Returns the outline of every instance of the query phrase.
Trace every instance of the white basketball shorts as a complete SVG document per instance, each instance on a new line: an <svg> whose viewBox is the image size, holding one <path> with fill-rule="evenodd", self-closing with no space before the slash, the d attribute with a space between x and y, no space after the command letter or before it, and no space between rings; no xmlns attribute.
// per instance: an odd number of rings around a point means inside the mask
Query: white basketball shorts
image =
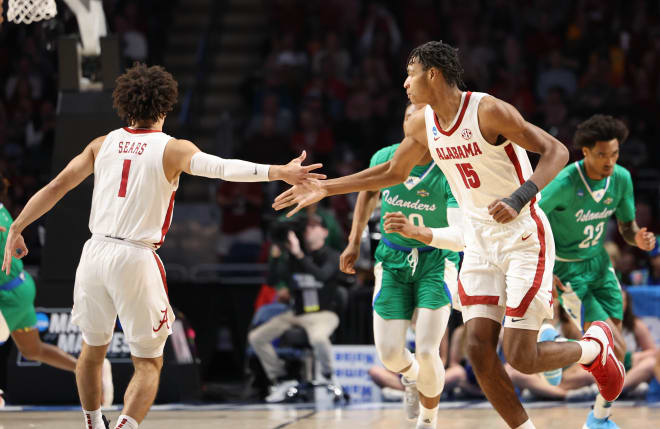
<svg viewBox="0 0 660 429"><path fill-rule="evenodd" d="M81 258L76 274L74 290L74 304L72 312L72 323L80 327L86 343L93 346L101 346L109 343L113 335L117 314L133 356L144 358L161 357L166 339L172 332L172 324L175 319L168 297L165 273L161 260L153 250L145 246L95 235L84 244Z"/></svg>
<svg viewBox="0 0 660 429"><path fill-rule="evenodd" d="M505 327L538 330L544 319L553 317L552 306L552 283L555 254L554 241L550 225L544 213L537 207L506 224L467 218L465 235L466 245L463 262L459 276L458 290L464 321L477 317L485 317L503 323Z"/></svg>

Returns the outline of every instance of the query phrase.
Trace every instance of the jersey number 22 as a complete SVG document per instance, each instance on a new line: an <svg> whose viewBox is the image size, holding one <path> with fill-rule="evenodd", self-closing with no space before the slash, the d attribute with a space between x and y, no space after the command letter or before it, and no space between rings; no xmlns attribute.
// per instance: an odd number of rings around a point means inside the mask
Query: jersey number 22
<svg viewBox="0 0 660 429"><path fill-rule="evenodd" d="M598 244L600 238L604 230L604 222L599 222L595 227L595 229L593 225L587 225L583 231L586 236L586 238L579 244L579 248L588 248L597 244Z"/></svg>

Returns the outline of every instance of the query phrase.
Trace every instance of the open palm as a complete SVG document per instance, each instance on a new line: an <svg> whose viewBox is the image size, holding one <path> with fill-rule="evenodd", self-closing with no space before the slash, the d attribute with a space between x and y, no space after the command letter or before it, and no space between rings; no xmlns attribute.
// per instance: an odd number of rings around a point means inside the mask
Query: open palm
<svg viewBox="0 0 660 429"><path fill-rule="evenodd" d="M296 185L311 179L325 179L327 175L316 173L312 173L311 171L322 167L322 163L317 163L309 165L303 166L302 163L306 158L306 151L303 150L300 156L296 157L287 164L281 167L281 179L291 185Z"/></svg>
<svg viewBox="0 0 660 429"><path fill-rule="evenodd" d="M327 190L324 188L321 180L311 179L294 186L277 196L272 206L275 210L280 210L290 206L297 205L294 209L287 213L287 218L292 216L303 208L315 203L327 196Z"/></svg>

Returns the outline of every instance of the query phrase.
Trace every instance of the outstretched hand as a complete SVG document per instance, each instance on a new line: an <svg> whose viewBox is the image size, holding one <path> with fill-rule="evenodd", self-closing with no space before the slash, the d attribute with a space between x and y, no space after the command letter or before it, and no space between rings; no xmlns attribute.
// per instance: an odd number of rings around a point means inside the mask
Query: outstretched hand
<svg viewBox="0 0 660 429"><path fill-rule="evenodd" d="M8 275L10 274L12 257L20 259L24 257L29 253L21 234L16 232L14 229L10 228L7 237L2 266L2 271Z"/></svg>
<svg viewBox="0 0 660 429"><path fill-rule="evenodd" d="M307 179L299 184L295 185L286 191L277 196L272 206L276 210L280 210L290 206L297 205L294 209L287 213L287 218L292 216L303 208L315 203L327 196L327 190L325 189L321 180L313 179Z"/></svg>
<svg viewBox="0 0 660 429"><path fill-rule="evenodd" d="M327 175L316 173L311 173L311 171L322 167L322 163L317 163L305 166L301 165L306 157L306 151L303 150L300 156L296 157L287 164L279 167L279 173L276 178L282 180L291 185L299 185L307 180L318 179L325 179Z"/></svg>

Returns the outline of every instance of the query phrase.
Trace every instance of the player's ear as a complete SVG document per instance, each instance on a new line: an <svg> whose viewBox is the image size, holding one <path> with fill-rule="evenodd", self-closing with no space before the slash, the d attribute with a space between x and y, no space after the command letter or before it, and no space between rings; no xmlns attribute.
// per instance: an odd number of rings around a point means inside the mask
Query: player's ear
<svg viewBox="0 0 660 429"><path fill-rule="evenodd" d="M582 152L585 158L586 157L587 157L589 153L589 148L585 146L582 147Z"/></svg>

